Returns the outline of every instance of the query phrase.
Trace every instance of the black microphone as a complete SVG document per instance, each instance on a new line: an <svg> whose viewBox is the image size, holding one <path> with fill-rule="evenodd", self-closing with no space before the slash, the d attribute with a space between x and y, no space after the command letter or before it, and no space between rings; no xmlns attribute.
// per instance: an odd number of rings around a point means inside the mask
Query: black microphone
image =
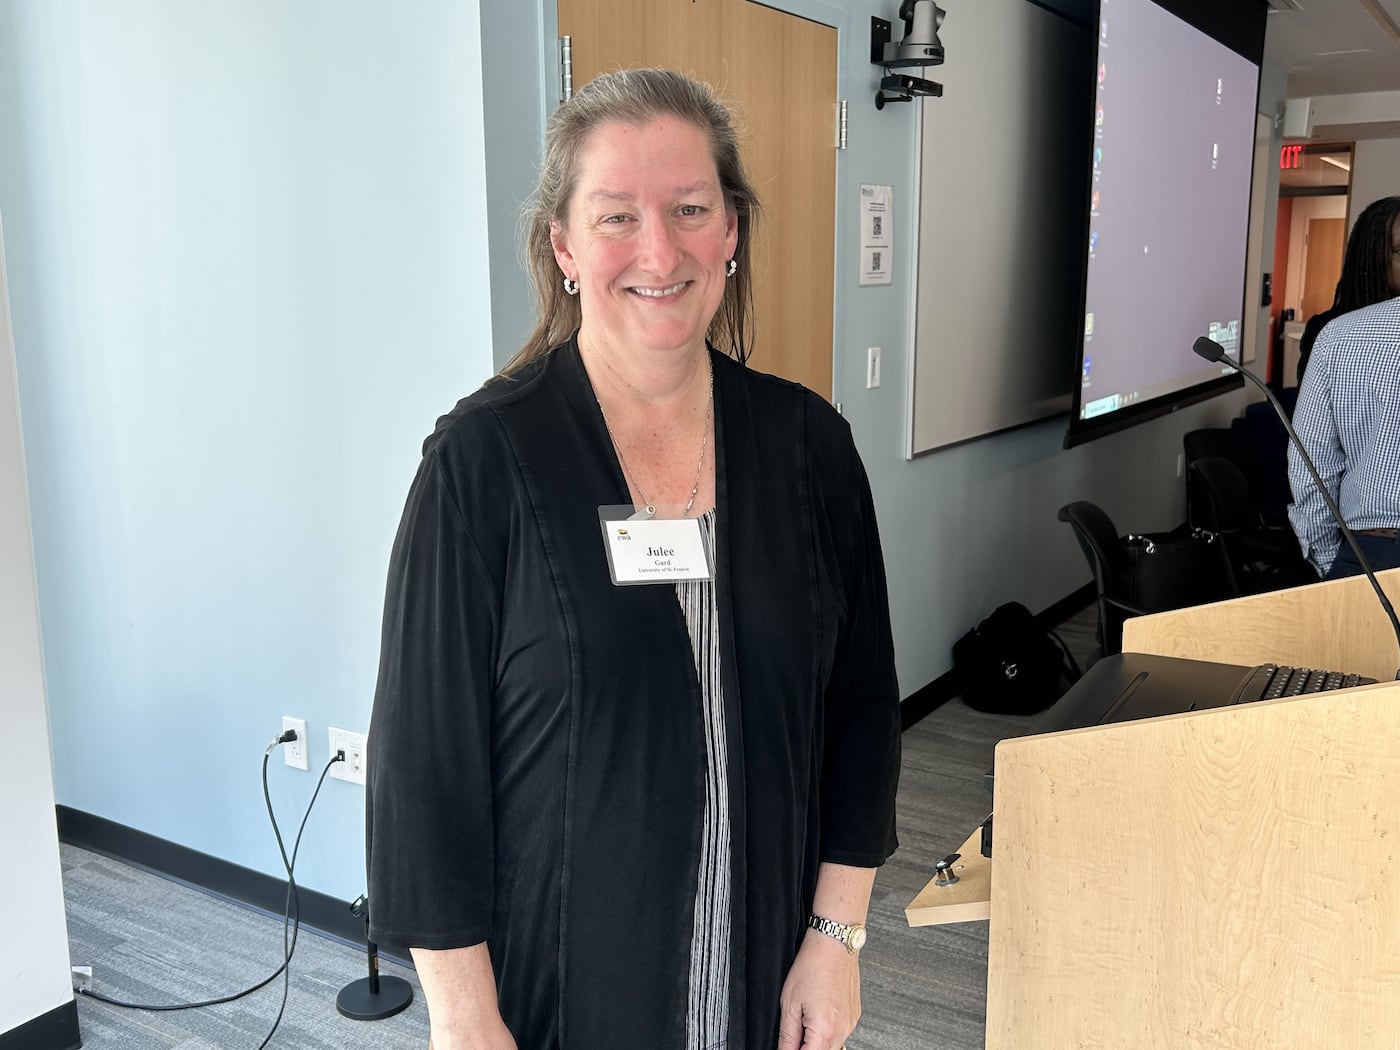
<svg viewBox="0 0 1400 1050"><path fill-rule="evenodd" d="M1400 647L1400 621L1355 538L1343 517L1338 506L1325 485L1311 457L1295 431L1285 410L1269 387L1250 370L1229 358L1221 344L1203 336L1196 339L1192 348L1195 353L1208 361L1225 364L1255 384L1263 392L1282 423L1293 446L1308 469L1340 531L1350 546L1389 619L1397 640ZM1395 678L1400 681L1400 669Z"/></svg>

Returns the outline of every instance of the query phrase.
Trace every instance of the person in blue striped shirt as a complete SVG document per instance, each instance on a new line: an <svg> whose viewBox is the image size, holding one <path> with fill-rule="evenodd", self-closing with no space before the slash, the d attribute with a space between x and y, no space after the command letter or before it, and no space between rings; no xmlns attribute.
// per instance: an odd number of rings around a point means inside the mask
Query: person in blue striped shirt
<svg viewBox="0 0 1400 1050"><path fill-rule="evenodd" d="M1376 244L1364 253L1391 297L1330 321L1319 335L1301 385L1292 423L1373 569L1400 567L1400 196L1384 198L1368 206L1356 224L1373 228ZM1289 475L1294 497L1288 516L1305 555L1327 580L1358 574L1363 570L1349 546L1345 544L1326 503L1296 449L1289 449Z"/></svg>

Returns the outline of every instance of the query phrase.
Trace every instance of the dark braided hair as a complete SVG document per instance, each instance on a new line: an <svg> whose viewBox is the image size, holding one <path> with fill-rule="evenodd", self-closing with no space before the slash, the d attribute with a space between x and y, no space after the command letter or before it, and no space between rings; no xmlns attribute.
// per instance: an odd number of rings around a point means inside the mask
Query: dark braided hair
<svg viewBox="0 0 1400 1050"><path fill-rule="evenodd" d="M1400 213L1400 196L1390 196L1374 201L1361 212L1347 242L1341 275L1333 305L1344 311L1353 311L1388 299L1400 292L1390 286L1390 264L1393 247L1391 239L1396 218Z"/></svg>

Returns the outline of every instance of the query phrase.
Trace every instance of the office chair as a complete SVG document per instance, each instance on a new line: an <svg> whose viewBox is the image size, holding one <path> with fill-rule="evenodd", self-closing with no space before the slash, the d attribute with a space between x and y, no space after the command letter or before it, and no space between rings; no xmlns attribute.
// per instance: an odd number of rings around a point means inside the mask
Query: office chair
<svg viewBox="0 0 1400 1050"><path fill-rule="evenodd" d="M1228 427L1202 428L1183 434L1187 520L1193 527L1215 530L1208 515L1209 495L1191 469L1191 465L1209 456L1224 459L1235 465L1244 479L1257 512L1267 526L1287 526L1287 506L1291 499L1287 473L1287 435L1269 404L1262 402L1248 407L1243 418L1234 419Z"/></svg>
<svg viewBox="0 0 1400 1050"><path fill-rule="evenodd" d="M1235 463L1223 457L1205 456L1193 462L1189 469L1192 490L1196 492L1198 500L1196 525L1218 535L1224 547L1236 588L1242 594L1261 593L1318 581L1316 570L1303 557L1295 535L1288 527L1267 524L1247 480Z"/></svg>
<svg viewBox="0 0 1400 1050"><path fill-rule="evenodd" d="M1187 522L1193 527L1215 530L1211 523L1211 507L1209 494L1192 468L1194 464L1207 457L1228 460L1237 466L1246 478L1250 477L1251 457L1245 446L1248 436L1241 431L1225 427L1209 427L1186 432L1183 436L1183 450Z"/></svg>
<svg viewBox="0 0 1400 1050"><path fill-rule="evenodd" d="M1122 652L1122 626L1128 617L1233 597L1238 594L1223 548L1208 534L1198 534L1186 526L1150 537L1163 552L1157 556L1143 554L1146 544L1129 545L1119 534L1110 517L1100 508L1089 501L1076 501L1062 507L1056 517L1071 526L1094 576L1099 621L1096 633L1099 650L1095 657Z"/></svg>
<svg viewBox="0 0 1400 1050"><path fill-rule="evenodd" d="M1292 501L1287 464L1289 441L1285 428L1268 402L1255 402L1246 407L1242 417L1231 421L1231 430L1241 437L1248 459L1242 466L1266 525L1288 527L1287 508ZM1298 390L1294 387L1278 392L1280 402L1291 417Z"/></svg>
<svg viewBox="0 0 1400 1050"><path fill-rule="evenodd" d="M1069 524L1090 566L1095 583L1098 620L1096 631L1097 652L1089 661L1090 665L1100 656L1121 653L1122 624L1130 616L1140 615L1148 611L1122 598L1127 567L1117 530L1108 515L1096 505L1087 501L1076 501L1061 507L1057 515L1058 520Z"/></svg>

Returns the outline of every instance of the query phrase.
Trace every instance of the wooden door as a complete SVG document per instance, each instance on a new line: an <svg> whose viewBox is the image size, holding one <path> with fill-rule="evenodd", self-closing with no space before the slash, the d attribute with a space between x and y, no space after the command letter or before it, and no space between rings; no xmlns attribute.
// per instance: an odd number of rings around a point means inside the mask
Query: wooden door
<svg viewBox="0 0 1400 1050"><path fill-rule="evenodd" d="M1345 243L1345 219L1341 218L1309 219L1307 223L1302 302L1302 319L1307 319L1330 308L1334 302L1336 286L1340 277Z"/></svg>
<svg viewBox="0 0 1400 1050"><path fill-rule="evenodd" d="M835 123L837 44L835 29L743 0L558 0L559 33L571 36L575 90L601 71L649 66L670 67L715 85L730 104L741 138L744 162L764 206L754 243L755 338L751 366L800 382L830 400L832 393L835 224Z"/></svg>

